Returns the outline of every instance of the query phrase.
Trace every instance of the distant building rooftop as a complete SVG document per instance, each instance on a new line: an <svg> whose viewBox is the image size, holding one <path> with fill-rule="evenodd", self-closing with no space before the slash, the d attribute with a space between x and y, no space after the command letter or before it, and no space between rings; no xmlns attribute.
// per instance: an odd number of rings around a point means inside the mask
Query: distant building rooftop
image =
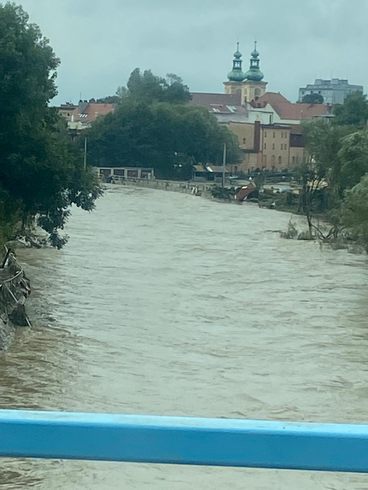
<svg viewBox="0 0 368 490"><path fill-rule="evenodd" d="M251 102L254 107L262 107L268 104L277 112L281 119L290 120L301 120L310 119L317 117L326 116L330 114L330 107L326 104L292 103L282 95L280 93L266 92L265 94L255 101Z"/></svg>
<svg viewBox="0 0 368 490"><path fill-rule="evenodd" d="M191 92L192 98L189 104L207 107L211 107L211 105L230 106L241 106L241 96L240 92L233 94L211 93L205 93Z"/></svg>

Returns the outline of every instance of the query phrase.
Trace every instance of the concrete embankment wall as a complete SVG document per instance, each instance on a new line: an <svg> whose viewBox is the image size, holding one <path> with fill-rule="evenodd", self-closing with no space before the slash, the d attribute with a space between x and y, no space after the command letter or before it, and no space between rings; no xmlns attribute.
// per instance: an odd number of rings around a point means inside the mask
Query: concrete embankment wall
<svg viewBox="0 0 368 490"><path fill-rule="evenodd" d="M200 195L206 197L211 197L210 189L213 185L212 183L202 182L173 181L166 180L162 180L134 179L127 179L125 180L116 182L114 185L124 185L138 187L143 187L185 193L195 195Z"/></svg>
<svg viewBox="0 0 368 490"><path fill-rule="evenodd" d="M21 326L31 326L25 310L25 302L31 291L29 282L22 268L18 263L14 254L6 250L5 258L1 259L0 276L0 351L6 350L10 343L15 331L16 327Z"/></svg>

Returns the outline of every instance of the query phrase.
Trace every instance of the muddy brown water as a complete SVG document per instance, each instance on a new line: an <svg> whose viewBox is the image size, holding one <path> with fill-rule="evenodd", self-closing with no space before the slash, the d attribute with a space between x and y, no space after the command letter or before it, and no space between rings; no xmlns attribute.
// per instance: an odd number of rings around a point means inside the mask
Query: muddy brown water
<svg viewBox="0 0 368 490"><path fill-rule="evenodd" d="M24 250L18 253L35 288L28 308L35 327L20 332L8 353L0 357L0 408L28 408L85 411L263 419L368 423L368 309L367 294L368 262L366 256L320 248L316 243L281 240L275 230L285 230L290 216L253 205L225 205L189 195L146 189L111 187L99 201L95 212L87 214L75 209L68 225L69 243L63 250ZM4 459L0 468L0 487L6 489L215 489L368 489L368 476L327 473L72 461L15 460Z"/></svg>

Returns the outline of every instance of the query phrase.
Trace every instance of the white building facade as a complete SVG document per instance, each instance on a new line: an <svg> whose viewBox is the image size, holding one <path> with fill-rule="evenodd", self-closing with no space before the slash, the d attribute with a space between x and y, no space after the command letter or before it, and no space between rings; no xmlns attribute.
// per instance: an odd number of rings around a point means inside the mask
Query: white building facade
<svg viewBox="0 0 368 490"><path fill-rule="evenodd" d="M325 104L342 104L347 96L355 92L363 93L363 86L359 85L352 85L348 83L348 80L344 79L334 79L328 80L320 79L316 79L314 84L309 84L305 87L299 88L299 101L301 102L305 95L314 94L318 94L322 96Z"/></svg>

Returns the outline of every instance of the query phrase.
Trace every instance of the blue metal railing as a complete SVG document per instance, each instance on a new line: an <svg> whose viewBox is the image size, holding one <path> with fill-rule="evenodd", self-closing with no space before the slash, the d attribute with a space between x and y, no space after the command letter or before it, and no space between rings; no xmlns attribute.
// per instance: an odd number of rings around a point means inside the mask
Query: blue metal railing
<svg viewBox="0 0 368 490"><path fill-rule="evenodd" d="M278 422L243 420L103 414L5 410L0 410L0 457L20 457L97 460L200 465L246 467L357 472L368 472L368 425L322 424Z"/></svg>

